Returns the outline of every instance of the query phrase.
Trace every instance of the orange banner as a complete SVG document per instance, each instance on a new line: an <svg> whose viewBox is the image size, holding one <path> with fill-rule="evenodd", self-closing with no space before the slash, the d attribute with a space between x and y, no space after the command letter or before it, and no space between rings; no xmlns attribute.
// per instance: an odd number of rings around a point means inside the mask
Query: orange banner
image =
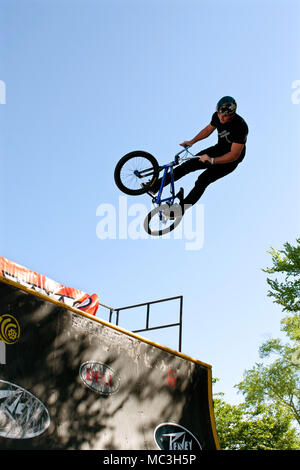
<svg viewBox="0 0 300 470"><path fill-rule="evenodd" d="M55 281L4 258L0 256L0 275L5 278L16 282L31 289L39 292L67 305L74 307L92 315L96 314L99 304L98 296L95 294L90 295L78 289L70 288L58 283Z"/></svg>

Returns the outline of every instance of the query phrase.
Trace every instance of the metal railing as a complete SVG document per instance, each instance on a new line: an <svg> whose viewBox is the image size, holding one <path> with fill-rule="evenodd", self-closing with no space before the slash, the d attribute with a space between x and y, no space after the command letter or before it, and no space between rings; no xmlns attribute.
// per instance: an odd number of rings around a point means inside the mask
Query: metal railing
<svg viewBox="0 0 300 470"><path fill-rule="evenodd" d="M143 303L117 308L112 308L100 303L100 305L108 309L109 309L109 322L113 324L113 315L115 312L115 325L120 327L120 312L140 307L146 307L146 321L145 328L141 329L134 330L131 332L136 333L145 332L155 330L167 328L178 327L178 351L181 352L182 344L182 328L183 306L183 296L174 296L176 297L171 297ZM151 305L170 301L179 300L179 317L178 322L162 325L151 327L149 326L150 322L150 307Z"/></svg>

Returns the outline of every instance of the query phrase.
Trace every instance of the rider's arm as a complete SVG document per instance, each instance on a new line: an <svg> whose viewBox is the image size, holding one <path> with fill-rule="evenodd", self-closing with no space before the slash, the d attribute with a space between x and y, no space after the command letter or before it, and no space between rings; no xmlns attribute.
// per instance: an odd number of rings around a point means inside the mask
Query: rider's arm
<svg viewBox="0 0 300 470"><path fill-rule="evenodd" d="M200 131L191 141L194 145L197 142L206 138L209 137L216 128L216 127L212 126L214 125L208 124L205 128Z"/></svg>
<svg viewBox="0 0 300 470"><path fill-rule="evenodd" d="M212 126L214 125L208 124L205 128L200 131L192 140L183 142L183 143L179 145L187 145L191 146L195 144L195 143L208 137L209 137L216 128L216 127Z"/></svg>
<svg viewBox="0 0 300 470"><path fill-rule="evenodd" d="M238 159L244 147L244 144L236 143L232 143L231 150L227 153L221 156L214 159L214 164L221 164L233 162Z"/></svg>

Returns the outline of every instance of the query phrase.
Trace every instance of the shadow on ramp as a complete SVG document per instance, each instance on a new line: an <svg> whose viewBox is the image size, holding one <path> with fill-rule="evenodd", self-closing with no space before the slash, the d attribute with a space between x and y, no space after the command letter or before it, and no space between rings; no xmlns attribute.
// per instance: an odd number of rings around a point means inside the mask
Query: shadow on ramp
<svg viewBox="0 0 300 470"><path fill-rule="evenodd" d="M73 308L69 307L7 279L0 278L0 324L2 337L5 341L5 352L0 363L0 449L29 449L143 450L171 449L194 450L212 450L219 449L214 420L211 390L211 366L154 343Z"/></svg>

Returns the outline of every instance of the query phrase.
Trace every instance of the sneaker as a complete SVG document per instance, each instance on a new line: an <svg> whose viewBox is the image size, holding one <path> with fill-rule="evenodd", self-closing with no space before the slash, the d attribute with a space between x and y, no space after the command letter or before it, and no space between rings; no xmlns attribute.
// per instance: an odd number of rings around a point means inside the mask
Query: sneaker
<svg viewBox="0 0 300 470"><path fill-rule="evenodd" d="M178 217L182 217L184 214L184 191L182 187L181 187L179 191L176 195L175 197L179 199L179 203L174 203L171 207L170 205L166 205L165 209L163 211L164 216L170 220L174 220Z"/></svg>
<svg viewBox="0 0 300 470"><path fill-rule="evenodd" d="M171 206L167 204L162 207L163 216L168 219L170 220L174 220L179 217L182 217L183 215L183 207L181 204L175 203Z"/></svg>
<svg viewBox="0 0 300 470"><path fill-rule="evenodd" d="M179 199L179 203L182 207L183 209L184 191L182 187L181 187L179 191L176 195L175 197Z"/></svg>
<svg viewBox="0 0 300 470"><path fill-rule="evenodd" d="M147 190L146 192L153 198L157 197L156 196L157 191L151 190ZM149 183L141 183L141 187L145 188L143 189L147 188L148 184Z"/></svg>

